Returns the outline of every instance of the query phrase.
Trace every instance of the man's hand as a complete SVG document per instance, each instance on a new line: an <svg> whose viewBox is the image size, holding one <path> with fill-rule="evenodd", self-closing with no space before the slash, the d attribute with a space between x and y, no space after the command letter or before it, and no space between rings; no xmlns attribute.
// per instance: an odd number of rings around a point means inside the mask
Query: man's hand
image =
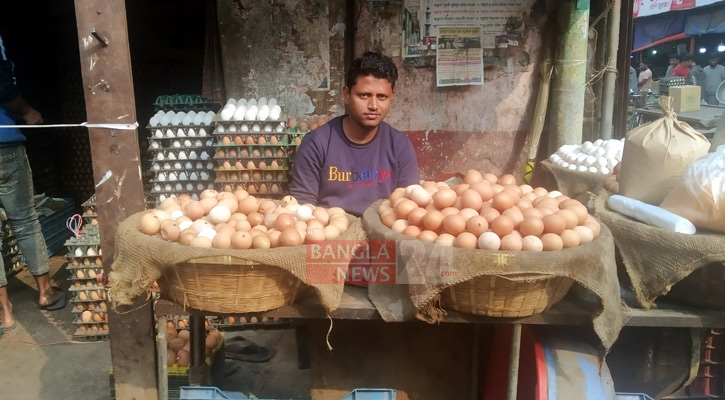
<svg viewBox="0 0 725 400"><path fill-rule="evenodd" d="M40 112L29 106L27 110L22 116L22 117L26 124L31 125L38 125L44 123L42 116Z"/></svg>

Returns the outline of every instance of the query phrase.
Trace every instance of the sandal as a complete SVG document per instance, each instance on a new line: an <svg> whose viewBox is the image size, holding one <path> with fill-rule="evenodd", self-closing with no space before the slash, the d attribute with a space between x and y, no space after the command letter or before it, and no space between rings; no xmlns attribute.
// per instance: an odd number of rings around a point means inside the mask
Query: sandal
<svg viewBox="0 0 725 400"><path fill-rule="evenodd" d="M56 287L52 287L53 291L60 292L60 297L51 303L46 305L41 305L40 308L44 310L52 311L61 309L65 307L66 303L66 295L62 288Z"/></svg>

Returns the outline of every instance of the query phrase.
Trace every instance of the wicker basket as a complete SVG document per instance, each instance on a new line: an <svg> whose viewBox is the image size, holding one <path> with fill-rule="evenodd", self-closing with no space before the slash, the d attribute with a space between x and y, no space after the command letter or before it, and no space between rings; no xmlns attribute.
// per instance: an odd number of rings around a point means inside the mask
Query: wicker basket
<svg viewBox="0 0 725 400"><path fill-rule="evenodd" d="M242 259L226 256L218 256L195 259L166 269L158 282L163 296L178 304L200 310L218 313L239 313L260 312L269 310L293 303L300 288L301 281L289 272L276 266L259 264Z"/></svg>
<svg viewBox="0 0 725 400"><path fill-rule="evenodd" d="M550 307L564 297L574 281L566 277L555 277L536 274L517 275L517 278L527 278L527 280L511 280L501 276L491 275L478 276L468 281L459 283L444 290L441 294L441 300L443 308L471 314L495 317L524 317L539 313Z"/></svg>
<svg viewBox="0 0 725 400"><path fill-rule="evenodd" d="M688 276L673 286L666 298L690 306L701 307L706 309L725 310L725 266L721 263L711 263L696 270Z"/></svg>

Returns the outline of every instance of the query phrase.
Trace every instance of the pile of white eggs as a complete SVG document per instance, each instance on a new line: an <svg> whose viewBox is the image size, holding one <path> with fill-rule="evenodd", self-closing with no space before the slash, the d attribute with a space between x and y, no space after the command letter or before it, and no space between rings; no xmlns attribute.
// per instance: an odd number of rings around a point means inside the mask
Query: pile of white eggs
<svg viewBox="0 0 725 400"><path fill-rule="evenodd" d="M211 111L207 112L201 111L200 112L190 111L188 113L181 111L177 112L171 111L159 111L150 119L149 124L151 127L164 126L195 126L212 125L212 123L215 113Z"/></svg>
<svg viewBox="0 0 725 400"><path fill-rule="evenodd" d="M226 121L264 121L268 120L277 121L281 118L281 107L277 104L277 100L273 98L267 99L265 96L258 99L253 98L248 100L243 98L237 100L230 98L220 113L221 120Z"/></svg>
<svg viewBox="0 0 725 400"><path fill-rule="evenodd" d="M548 159L558 166L576 171L594 173L607 175L611 173L615 166L621 162L624 143L624 139L619 140L615 139L605 141L600 139L593 142L588 141L580 145L563 145L553 154Z"/></svg>

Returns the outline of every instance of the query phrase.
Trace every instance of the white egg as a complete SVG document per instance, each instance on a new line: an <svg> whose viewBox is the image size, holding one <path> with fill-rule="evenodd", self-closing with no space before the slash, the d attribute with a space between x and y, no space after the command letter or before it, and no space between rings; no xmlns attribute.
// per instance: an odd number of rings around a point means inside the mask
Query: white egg
<svg viewBox="0 0 725 400"><path fill-rule="evenodd" d="M174 188L176 191L180 191L183 190L183 186L182 184L177 182L174 187Z"/></svg>
<svg viewBox="0 0 725 400"><path fill-rule="evenodd" d="M194 185L191 183L187 183L186 186L185 185L187 191L193 191L194 189Z"/></svg>
<svg viewBox="0 0 725 400"><path fill-rule="evenodd" d="M594 155L598 157L602 157L605 156L606 152L605 148L599 147L595 149Z"/></svg>
<svg viewBox="0 0 725 400"><path fill-rule="evenodd" d="M178 155L178 159L181 160L186 160L187 158L186 152L184 151L180 151Z"/></svg>
<svg viewBox="0 0 725 400"><path fill-rule="evenodd" d="M611 171L610 170L610 169L606 167L602 167L598 169L601 174L609 175Z"/></svg>
<svg viewBox="0 0 725 400"><path fill-rule="evenodd" d="M563 168L569 168L570 165L573 165L569 163L563 160L562 159L560 166Z"/></svg>
<svg viewBox="0 0 725 400"><path fill-rule="evenodd" d="M182 125L186 125L187 126L192 124L193 122L193 117L188 115L185 117L184 117L182 121L181 120Z"/></svg>
<svg viewBox="0 0 725 400"><path fill-rule="evenodd" d="M226 105L235 104L236 102L237 101L233 98L229 98L226 103Z"/></svg>
<svg viewBox="0 0 725 400"><path fill-rule="evenodd" d="M280 119L281 113L280 111L277 111L273 109L271 111L270 109L269 120L277 121Z"/></svg>
<svg viewBox="0 0 725 400"><path fill-rule="evenodd" d="M262 105L259 109L257 116L257 119L263 121L267 120L270 114L270 110L268 106L266 105Z"/></svg>
<svg viewBox="0 0 725 400"><path fill-rule="evenodd" d="M91 247L89 247L86 252L86 255L89 256L93 256L97 255L97 253L95 249Z"/></svg>
<svg viewBox="0 0 725 400"><path fill-rule="evenodd" d="M181 172L180 174L179 172L179 180L184 181L188 180L188 177L186 173L185 172Z"/></svg>
<svg viewBox="0 0 725 400"><path fill-rule="evenodd" d="M213 121L214 115L208 115L204 117L203 122L204 125L211 125Z"/></svg>
<svg viewBox="0 0 725 400"><path fill-rule="evenodd" d="M164 163L163 166L163 170L170 170L172 169L172 165L169 163Z"/></svg>
<svg viewBox="0 0 725 400"><path fill-rule="evenodd" d="M588 156L589 155L583 154L578 154L576 157L576 163L579 165L583 165Z"/></svg>
<svg viewBox="0 0 725 400"><path fill-rule="evenodd" d="M280 133L284 132L284 125L280 124L278 124L275 129L275 132Z"/></svg>
<svg viewBox="0 0 725 400"><path fill-rule="evenodd" d="M244 98L240 98L240 99L236 101L236 106L238 107L242 106L246 106L247 104L247 100Z"/></svg>
<svg viewBox="0 0 725 400"><path fill-rule="evenodd" d="M599 157L596 161L594 166L601 169L602 168L606 167L607 163L607 159L603 157Z"/></svg>
<svg viewBox="0 0 725 400"><path fill-rule="evenodd" d="M260 124L256 123L252 125L252 132L259 132L261 131L261 127Z"/></svg>
<svg viewBox="0 0 725 400"><path fill-rule="evenodd" d="M160 121L160 117L156 116L152 116L154 117L150 118L149 125L154 126L158 126Z"/></svg>
<svg viewBox="0 0 725 400"><path fill-rule="evenodd" d="M274 105L275 107L278 103L276 99L274 98L270 98L267 103L267 104L271 109Z"/></svg>
<svg viewBox="0 0 725 400"><path fill-rule="evenodd" d="M268 101L266 97L261 97L257 102L258 107L260 107L264 106L268 104Z"/></svg>
<svg viewBox="0 0 725 400"><path fill-rule="evenodd" d="M198 180L198 174L196 172L192 172L189 176L189 179L192 180Z"/></svg>
<svg viewBox="0 0 725 400"><path fill-rule="evenodd" d="M589 155L591 156L587 156L585 160L583 165L590 167L594 166L597 160L597 157L593 156Z"/></svg>
<svg viewBox="0 0 725 400"><path fill-rule="evenodd" d="M245 119L245 117L247 110L246 106L242 105L238 106L231 119L235 121L241 121Z"/></svg>
<svg viewBox="0 0 725 400"><path fill-rule="evenodd" d="M248 124L241 124L240 129L241 132L247 132L249 131L249 127Z"/></svg>
<svg viewBox="0 0 725 400"><path fill-rule="evenodd" d="M227 105L227 107L223 109L220 115L221 119L225 121L229 121L233 116L235 111L235 107L228 107Z"/></svg>
<svg viewBox="0 0 725 400"><path fill-rule="evenodd" d="M593 166L588 168L588 172L593 173L598 173L599 171L599 169L597 167Z"/></svg>
<svg viewBox="0 0 725 400"><path fill-rule="evenodd" d="M597 139L593 144L596 146L601 146L603 142L603 140L601 139Z"/></svg>
<svg viewBox="0 0 725 400"><path fill-rule="evenodd" d="M198 183L197 185L197 189L198 191L202 191L206 188L205 187L203 183Z"/></svg>
<svg viewBox="0 0 725 400"><path fill-rule="evenodd" d="M175 138L175 136L174 132L170 129L166 130L166 137L169 138Z"/></svg>
<svg viewBox="0 0 725 400"><path fill-rule="evenodd" d="M173 166L173 168L178 170L181 169L182 169L182 164L179 162L175 162Z"/></svg>
<svg viewBox="0 0 725 400"><path fill-rule="evenodd" d="M202 147L204 145L202 140L196 140L193 145L196 147Z"/></svg>
<svg viewBox="0 0 725 400"><path fill-rule="evenodd" d="M213 139L210 139L206 141L206 146L211 147L212 147L214 142L213 143Z"/></svg>
<svg viewBox="0 0 725 400"><path fill-rule="evenodd" d="M189 170L194 168L192 163L187 161L185 164L185 169Z"/></svg>
<svg viewBox="0 0 725 400"><path fill-rule="evenodd" d="M204 180L208 180L209 178L209 174L207 172L203 171L200 174L201 179Z"/></svg>
<svg viewBox="0 0 725 400"><path fill-rule="evenodd" d="M263 130L264 132L268 133L272 132L272 125L270 124L265 124Z"/></svg>
<svg viewBox="0 0 725 400"><path fill-rule="evenodd" d="M175 115L175 116L171 118L170 124L173 126L177 126L181 124L181 122L182 118L178 115Z"/></svg>
<svg viewBox="0 0 725 400"><path fill-rule="evenodd" d="M237 125L233 125L235 124L228 126L228 132L233 133L237 132L238 130Z"/></svg>
<svg viewBox="0 0 725 400"><path fill-rule="evenodd" d="M157 160L162 161L165 159L165 158L163 153L158 153L156 157Z"/></svg>
<svg viewBox="0 0 725 400"><path fill-rule="evenodd" d="M158 192L162 190L162 186L159 184L154 184L153 188L153 192L154 191Z"/></svg>
<svg viewBox="0 0 725 400"><path fill-rule="evenodd" d="M248 109L245 115L245 120L249 121L253 121L256 118L258 110L256 106L253 106Z"/></svg>
<svg viewBox="0 0 725 400"><path fill-rule="evenodd" d="M178 129L176 135L177 138L186 137L186 133L182 129Z"/></svg>
<svg viewBox="0 0 725 400"><path fill-rule="evenodd" d="M606 167L611 170L620 162L615 159L608 159L607 162Z"/></svg>
<svg viewBox="0 0 725 400"><path fill-rule="evenodd" d="M170 160L175 160L177 159L177 155L173 152L169 152L167 156L167 159ZM182 151L181 153L183 153Z"/></svg>
<svg viewBox="0 0 725 400"><path fill-rule="evenodd" d="M546 195L548 196L546 197L555 198L562 195L563 194L559 191L555 190L550 192Z"/></svg>
<svg viewBox="0 0 725 400"><path fill-rule="evenodd" d="M199 113L195 115L192 122L193 122L193 125L199 126L197 125L202 125L205 117L205 114Z"/></svg>
<svg viewBox="0 0 725 400"><path fill-rule="evenodd" d="M199 199L198 195L194 193L193 195L192 193L192 200L197 201L199 201Z"/></svg>
<svg viewBox="0 0 725 400"><path fill-rule="evenodd" d="M196 136L196 132L195 130L190 128L187 133L187 137L194 137Z"/></svg>
<svg viewBox="0 0 725 400"><path fill-rule="evenodd" d="M219 125L215 128L214 132L217 133L225 133L226 130L224 126L223 125Z"/></svg>
<svg viewBox="0 0 725 400"><path fill-rule="evenodd" d="M295 212L295 217L300 221L305 221L305 222L312 218L312 213L313 211L309 206L305 205L301 205L303 206L299 206Z"/></svg>
<svg viewBox="0 0 725 400"><path fill-rule="evenodd" d="M159 195L159 199L158 197L159 202L164 202L162 201L166 200L167 197L166 196L162 194L163 195Z"/></svg>
<svg viewBox="0 0 725 400"><path fill-rule="evenodd" d="M153 163L152 166L152 170L157 171L159 171L161 168L159 164L160 163Z"/></svg>
<svg viewBox="0 0 725 400"><path fill-rule="evenodd" d="M197 153L194 151L190 151L188 157L188 159L192 160L196 160L198 157L197 158Z"/></svg>
<svg viewBox="0 0 725 400"><path fill-rule="evenodd" d="M183 142L183 146L186 147L191 147L192 145L192 141L188 139L185 139Z"/></svg>
<svg viewBox="0 0 725 400"><path fill-rule="evenodd" d="M200 156L201 160L208 160L210 157L208 153L206 152L201 152Z"/></svg>
<svg viewBox="0 0 725 400"><path fill-rule="evenodd" d="M84 254L81 248L76 248L74 252L75 256L80 257L84 255Z"/></svg>
<svg viewBox="0 0 725 400"><path fill-rule="evenodd" d="M181 147L181 142L178 140L174 140L172 143L172 147L176 147L175 148Z"/></svg>
<svg viewBox="0 0 725 400"><path fill-rule="evenodd" d="M154 133L154 137L159 138L163 138L163 134L162 130L157 129Z"/></svg>
<svg viewBox="0 0 725 400"><path fill-rule="evenodd" d="M200 130L199 128L198 136L201 137L206 137L207 135L207 133L205 129L201 128Z"/></svg>
<svg viewBox="0 0 725 400"><path fill-rule="evenodd" d="M160 146L158 142L154 141L152 142L151 143L151 148L154 149L158 149Z"/></svg>
<svg viewBox="0 0 725 400"><path fill-rule="evenodd" d="M192 225L193 222L191 221L184 221L178 224L180 230L182 231L188 228Z"/></svg>
<svg viewBox="0 0 725 400"><path fill-rule="evenodd" d="M166 183L164 186L164 191L169 192L170 190L171 192L173 188L171 184L170 183Z"/></svg>
<svg viewBox="0 0 725 400"><path fill-rule="evenodd" d="M212 169L214 168L214 164L212 162L208 162L210 163L207 163L207 169L211 170Z"/></svg>
<svg viewBox="0 0 725 400"><path fill-rule="evenodd" d="M159 125L163 126L167 126L170 125L171 121L171 117L164 115L159 120Z"/></svg>
<svg viewBox="0 0 725 400"><path fill-rule="evenodd" d="M161 182L162 182L166 181L166 173L162 172L160 172L157 176L157 180Z"/></svg>
<svg viewBox="0 0 725 400"><path fill-rule="evenodd" d="M257 104L257 100L253 98L250 98L247 102L247 106L248 108L252 106L256 106Z"/></svg>
<svg viewBox="0 0 725 400"><path fill-rule="evenodd" d="M588 171L588 167L584 166L585 165L581 165L577 167L576 166L576 170L580 172L586 172Z"/></svg>
<svg viewBox="0 0 725 400"><path fill-rule="evenodd" d="M184 215L182 210L176 210L172 211L171 215L170 215L173 220L175 220Z"/></svg>

